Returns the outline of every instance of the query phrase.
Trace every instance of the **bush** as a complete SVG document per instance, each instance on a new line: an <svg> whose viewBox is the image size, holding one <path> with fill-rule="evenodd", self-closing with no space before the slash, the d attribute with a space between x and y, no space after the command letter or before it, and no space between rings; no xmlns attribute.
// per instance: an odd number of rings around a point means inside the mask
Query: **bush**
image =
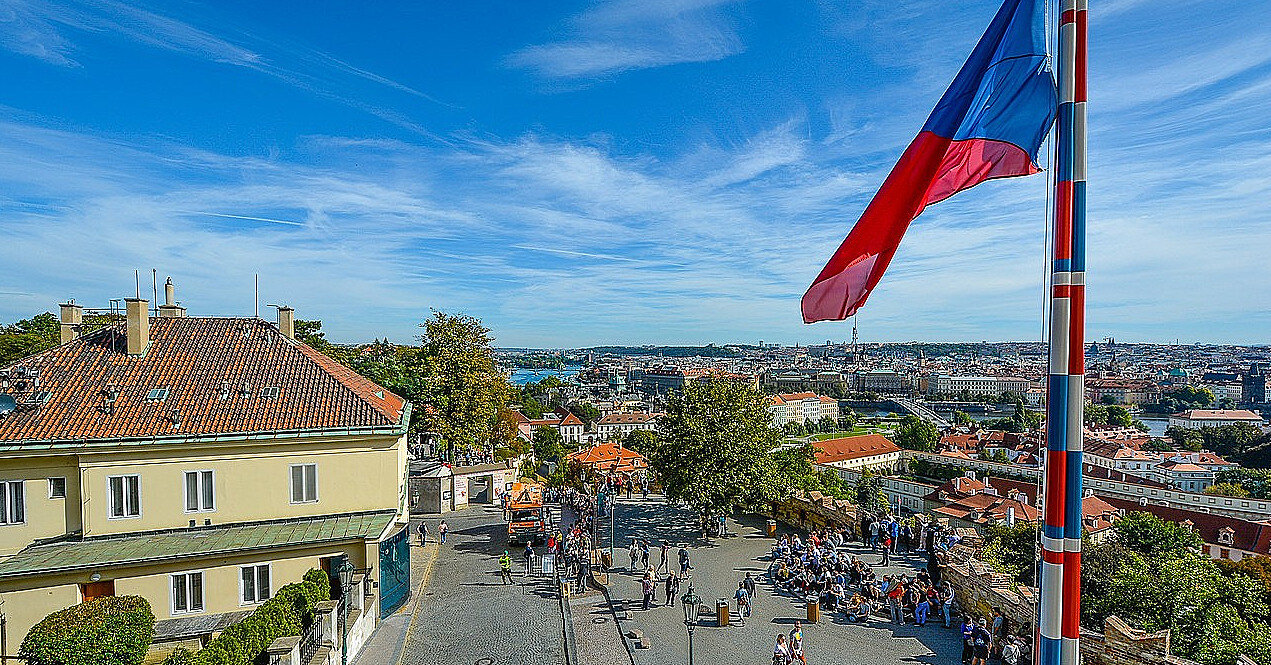
<svg viewBox="0 0 1271 665"><path fill-rule="evenodd" d="M49 614L29 631L19 648L18 654L30 665L136 665L142 662L153 637L155 618L148 602L139 595L100 598Z"/></svg>
<svg viewBox="0 0 1271 665"><path fill-rule="evenodd" d="M184 660L174 659L175 652L164 665L251 665L278 637L297 636L312 623L314 606L318 603L330 599L330 584L328 575L321 570L310 569L301 582L289 584L279 589L274 596L260 606L242 621L229 627L200 651Z"/></svg>

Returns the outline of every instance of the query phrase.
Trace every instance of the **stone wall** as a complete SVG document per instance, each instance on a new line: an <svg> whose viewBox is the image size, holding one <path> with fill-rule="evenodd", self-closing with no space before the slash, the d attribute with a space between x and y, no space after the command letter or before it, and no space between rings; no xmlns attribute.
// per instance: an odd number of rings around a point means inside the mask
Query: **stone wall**
<svg viewBox="0 0 1271 665"><path fill-rule="evenodd" d="M820 529L831 526L838 528L846 527L853 535L857 534L858 522L856 506L848 501L835 499L814 491L805 494L801 493L774 507L772 518L806 530Z"/></svg>
<svg viewBox="0 0 1271 665"><path fill-rule="evenodd" d="M1000 609L1008 620L1013 633L1031 638L1035 613L1036 594L1033 588L1015 583L1011 577L995 570L988 564L973 558L973 549L959 544L950 553L949 561L943 569L942 576L952 584L960 611L987 618L991 617L993 609Z"/></svg>
<svg viewBox="0 0 1271 665"><path fill-rule="evenodd" d="M1150 633L1135 629L1114 615L1105 620L1103 635L1092 631L1083 631L1081 645L1082 660L1084 665L1197 665L1193 661L1170 654L1170 631L1166 630Z"/></svg>

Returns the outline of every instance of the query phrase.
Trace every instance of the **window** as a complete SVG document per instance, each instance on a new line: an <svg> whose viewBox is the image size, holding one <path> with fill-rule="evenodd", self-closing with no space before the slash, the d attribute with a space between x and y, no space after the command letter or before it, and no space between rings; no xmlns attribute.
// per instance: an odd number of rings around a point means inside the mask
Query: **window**
<svg viewBox="0 0 1271 665"><path fill-rule="evenodd" d="M0 524L20 524L25 522L25 500L24 481L18 480L14 481L0 481Z"/></svg>
<svg viewBox="0 0 1271 665"><path fill-rule="evenodd" d="M240 567L241 597L242 604L259 603L269 599L271 594L270 579L270 567L268 563L258 565Z"/></svg>
<svg viewBox="0 0 1271 665"><path fill-rule="evenodd" d="M31 400L33 402L37 404L44 404L51 398L51 391L44 390L35 392Z"/></svg>
<svg viewBox="0 0 1271 665"><path fill-rule="evenodd" d="M273 386L262 387L260 394L260 398L275 398L279 397L280 391L279 387Z"/></svg>
<svg viewBox="0 0 1271 665"><path fill-rule="evenodd" d="M291 503L317 502L318 498L317 489L316 464L300 464L290 466L291 478Z"/></svg>
<svg viewBox="0 0 1271 665"><path fill-rule="evenodd" d="M169 391L167 388L157 388L149 390L146 396L146 400L153 401L164 401L168 395Z"/></svg>
<svg viewBox="0 0 1271 665"><path fill-rule="evenodd" d="M211 511L215 509L214 494L214 473L208 469L201 471L188 471L184 472L185 486L185 512L198 512Z"/></svg>
<svg viewBox="0 0 1271 665"><path fill-rule="evenodd" d="M199 572L191 572L171 575L172 585L172 614L202 612L204 608L203 581L203 574Z"/></svg>
<svg viewBox="0 0 1271 665"><path fill-rule="evenodd" d="M137 517L140 515L140 503L139 476L135 475L108 476L109 506L109 517L113 519Z"/></svg>
<svg viewBox="0 0 1271 665"><path fill-rule="evenodd" d="M53 477L48 479L48 495L50 499L58 499L66 497L66 477Z"/></svg>

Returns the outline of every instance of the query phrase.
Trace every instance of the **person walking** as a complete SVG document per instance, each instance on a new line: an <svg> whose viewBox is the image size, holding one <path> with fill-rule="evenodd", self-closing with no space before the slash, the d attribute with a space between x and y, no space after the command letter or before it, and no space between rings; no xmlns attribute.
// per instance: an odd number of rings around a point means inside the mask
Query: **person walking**
<svg viewBox="0 0 1271 665"><path fill-rule="evenodd" d="M501 579L503 584L507 585L512 583L511 574L511 559L508 551L506 549L499 560Z"/></svg>
<svg viewBox="0 0 1271 665"><path fill-rule="evenodd" d="M890 538L884 534L881 537L881 560L879 566L890 566L890 549L892 542Z"/></svg>
<svg viewBox="0 0 1271 665"><path fill-rule="evenodd" d="M660 561L656 572L662 572L664 568L668 574L670 573L669 564L669 552L670 546L668 541L664 539L662 542L660 549Z"/></svg>
<svg viewBox="0 0 1271 665"><path fill-rule="evenodd" d="M531 544L527 543L524 551L523 552L523 557L525 561L526 571L527 576L531 574L533 566L533 559L535 554Z"/></svg>
<svg viewBox="0 0 1271 665"><path fill-rule="evenodd" d="M641 578L641 582L643 597L643 610L647 610L650 609L655 590L654 583L652 579L647 575Z"/></svg>
<svg viewBox="0 0 1271 665"><path fill-rule="evenodd" d="M739 582L738 588L734 594L734 598L737 603L737 611L738 617L744 619L750 615L750 611L749 596L746 590L743 582Z"/></svg>
<svg viewBox="0 0 1271 665"><path fill-rule="evenodd" d="M673 573L669 572L665 581L665 592L666 596L665 605L672 605L678 592L679 584L679 577Z"/></svg>
<svg viewBox="0 0 1271 665"><path fill-rule="evenodd" d="M803 643L803 636L800 622L796 620L794 626L790 632L788 641L790 653L790 663L797 661L803 665L806 665L806 658L804 654Z"/></svg>
<svg viewBox="0 0 1271 665"><path fill-rule="evenodd" d="M650 548L647 540L641 542L640 552L641 564L642 568L648 569L650 557Z"/></svg>
<svg viewBox="0 0 1271 665"><path fill-rule="evenodd" d="M687 549L683 547L678 550L678 555L680 567L680 576L684 577L688 576L688 571L694 569L690 564L689 557L689 553Z"/></svg>
<svg viewBox="0 0 1271 665"><path fill-rule="evenodd" d="M972 639L974 650L971 665L987 665L989 652L992 644L992 637L987 628L987 623L984 618L980 618L972 633Z"/></svg>
<svg viewBox="0 0 1271 665"><path fill-rule="evenodd" d="M891 549L893 553L896 553L898 544L900 530L899 529L899 521L894 517L890 519L888 527L891 544Z"/></svg>
<svg viewBox="0 0 1271 665"><path fill-rule="evenodd" d="M447 543L448 526L447 522L443 519L440 523L438 529L438 533L441 545Z"/></svg>
<svg viewBox="0 0 1271 665"><path fill-rule="evenodd" d="M637 563L639 559L640 551L638 539L633 539L630 546L628 553L631 561L630 570L635 571Z"/></svg>
<svg viewBox="0 0 1271 665"><path fill-rule="evenodd" d="M974 648L973 635L975 627L972 619L970 615L964 615L960 628L963 644L961 658L962 665L970 665L972 659L974 654Z"/></svg>
<svg viewBox="0 0 1271 665"><path fill-rule="evenodd" d="M789 648L784 634L777 634L776 641L773 651L773 665L789 665L791 658Z"/></svg>
<svg viewBox="0 0 1271 665"><path fill-rule="evenodd" d="M426 545L426 541L428 530L426 522L421 520L417 528L417 532L419 536L420 547Z"/></svg>
<svg viewBox="0 0 1271 665"><path fill-rule="evenodd" d="M744 579L742 581L743 588L747 591L749 601L753 609L753 605L756 594L756 583L750 572L747 572Z"/></svg>

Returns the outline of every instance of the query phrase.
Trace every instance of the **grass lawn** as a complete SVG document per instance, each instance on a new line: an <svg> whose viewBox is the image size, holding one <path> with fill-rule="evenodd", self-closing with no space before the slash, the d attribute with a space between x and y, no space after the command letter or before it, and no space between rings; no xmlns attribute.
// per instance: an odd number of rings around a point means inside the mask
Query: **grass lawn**
<svg viewBox="0 0 1271 665"><path fill-rule="evenodd" d="M872 428L867 428L855 427L849 431L840 431L816 434L812 436L812 440L820 441L837 438L841 438L873 433L876 431Z"/></svg>

